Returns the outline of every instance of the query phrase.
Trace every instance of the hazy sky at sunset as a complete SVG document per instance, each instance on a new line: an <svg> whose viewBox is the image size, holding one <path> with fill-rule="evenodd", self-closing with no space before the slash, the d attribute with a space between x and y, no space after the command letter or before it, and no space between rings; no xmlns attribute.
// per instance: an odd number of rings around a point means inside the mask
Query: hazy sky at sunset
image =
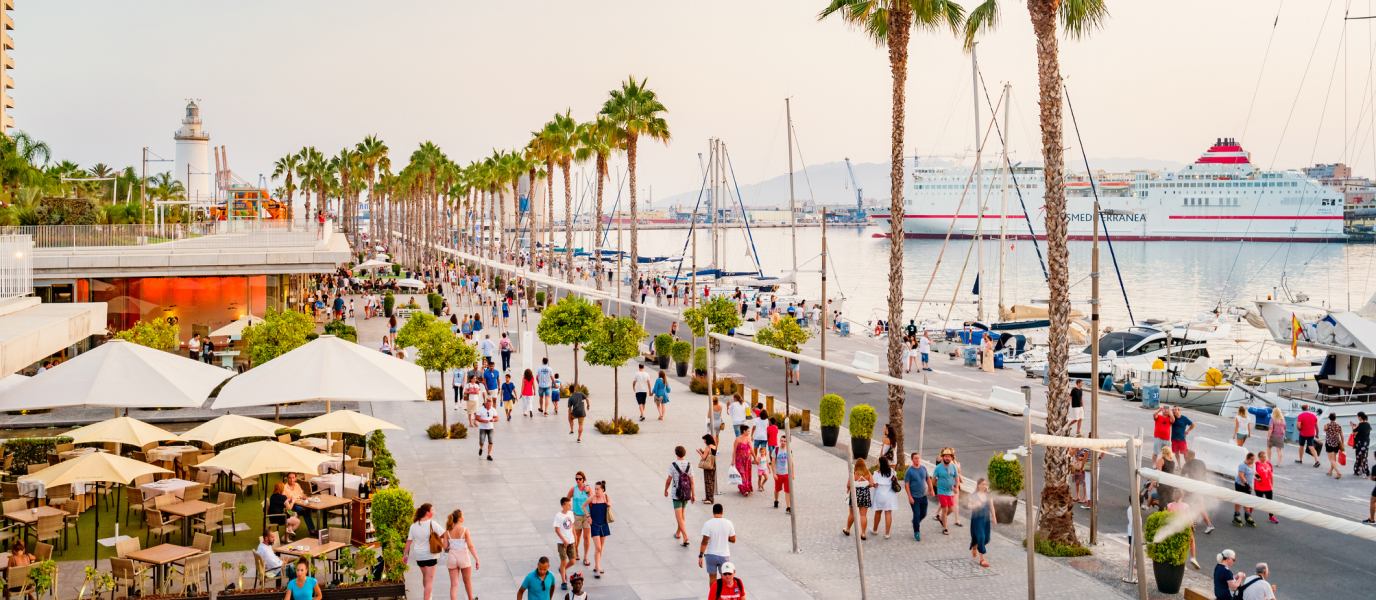
<svg viewBox="0 0 1376 600"><path fill-rule="evenodd" d="M57 159L122 166L136 164L143 145L170 159L184 99L198 97L213 145L226 145L232 169L248 179L269 171L272 160L311 144L329 155L373 132L385 139L399 163L423 140L431 139L462 164L500 148L520 147L555 112L571 108L578 119L591 118L611 88L631 74L647 79L665 102L674 139L669 146L644 148L640 180L660 197L699 186L698 156L711 135L727 140L740 183L757 181L786 171L782 99L790 95L803 159L812 164L841 160L881 162L888 156L891 86L886 52L838 21L816 21L821 1L779 0L668 2L622 1L249 1L224 2L20 0L14 13L16 126L50 143ZM1376 22L1343 20L1343 2L1286 2L1272 37L1277 0L1147 1L1110 3L1112 14L1105 27L1086 41L1062 41L1061 64L1090 157L1138 157L1190 162L1218 136L1238 137L1262 167L1291 168L1346 159L1362 175L1373 175L1371 55ZM970 59L949 32L916 34L911 47L907 93L907 154L952 155L973 146ZM1035 52L1024 2L1005 0L1003 25L979 46L980 69L995 101L1004 80L1013 84L1012 145L1016 160L1038 160ZM1353 2L1351 15L1375 14L1366 2ZM1073 167L1079 151L1068 127Z"/></svg>

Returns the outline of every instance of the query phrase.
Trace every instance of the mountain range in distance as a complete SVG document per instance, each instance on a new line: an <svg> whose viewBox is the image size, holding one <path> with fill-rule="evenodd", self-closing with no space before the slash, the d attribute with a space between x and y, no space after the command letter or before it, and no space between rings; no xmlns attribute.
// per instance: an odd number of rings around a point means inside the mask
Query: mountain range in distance
<svg viewBox="0 0 1376 600"><path fill-rule="evenodd" d="M818 204L853 206L857 197L845 164L839 161L811 166L794 174L794 196L797 203L812 200ZM764 181L740 185L739 193L746 206L761 207L786 206L789 199L788 173L784 173ZM889 199L889 163L852 163L855 177L867 202ZM1098 158L1089 160L1094 169L1110 172L1125 172L1136 169L1175 171L1184 168L1184 164L1174 161L1140 158ZM688 210L698 199L700 190L690 190L653 200L655 208L682 205ZM953 162L940 158L926 158L921 161L922 167L951 167ZM1040 161L1029 161L1019 166L1040 166ZM1083 172L1072 164L1068 164L1070 172Z"/></svg>

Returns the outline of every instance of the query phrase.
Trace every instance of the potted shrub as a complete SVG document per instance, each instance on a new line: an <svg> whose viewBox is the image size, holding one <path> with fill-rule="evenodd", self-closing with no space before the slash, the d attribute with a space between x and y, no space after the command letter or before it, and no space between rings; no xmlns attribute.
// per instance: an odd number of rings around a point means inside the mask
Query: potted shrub
<svg viewBox="0 0 1376 600"><path fill-rule="evenodd" d="M693 368L696 375L703 376L707 376L707 352L706 347L698 347L694 353Z"/></svg>
<svg viewBox="0 0 1376 600"><path fill-rule="evenodd" d="M676 364L677 376L684 377L687 375L689 363L688 363L691 353L691 344L686 341L675 341L671 348L671 355Z"/></svg>
<svg viewBox="0 0 1376 600"><path fill-rule="evenodd" d="M667 333L663 333L656 336L654 343L654 348L657 361L660 369L668 369L669 363L671 356L671 351L674 341L673 336Z"/></svg>
<svg viewBox="0 0 1376 600"><path fill-rule="evenodd" d="M545 291L541 290L542 291L538 291L534 294L535 302L535 308L537 312L542 308L545 302L546 295Z"/></svg>
<svg viewBox="0 0 1376 600"><path fill-rule="evenodd" d="M383 305L386 317L392 318L396 301L394 296L391 292L387 292L383 299Z"/></svg>
<svg viewBox="0 0 1376 600"><path fill-rule="evenodd" d="M877 412L869 405L861 404L853 407L850 412L849 429L852 440L852 452L854 457L858 459L867 457L870 449L874 429L877 419Z"/></svg>
<svg viewBox="0 0 1376 600"><path fill-rule="evenodd" d="M1016 458L1005 461L1002 454L996 453L990 459L987 469L989 487L995 494L993 498L993 506L998 523L1011 523L1016 513L1018 498L1023 488L1024 478L1020 462Z"/></svg>
<svg viewBox="0 0 1376 600"><path fill-rule="evenodd" d="M1181 589L1192 535L1192 531L1188 525L1183 526L1180 531L1165 537L1158 542L1151 541L1157 539L1159 530L1167 526L1171 519L1185 517L1169 511L1160 511L1145 519L1144 528L1145 554L1152 562L1154 578L1159 591L1164 594L1171 595L1177 594Z"/></svg>
<svg viewBox="0 0 1376 600"><path fill-rule="evenodd" d="M821 424L822 439L825 447L835 447L839 434L839 429L844 419L845 409L845 402L843 398L834 394L828 394L821 399L819 410L819 419Z"/></svg>

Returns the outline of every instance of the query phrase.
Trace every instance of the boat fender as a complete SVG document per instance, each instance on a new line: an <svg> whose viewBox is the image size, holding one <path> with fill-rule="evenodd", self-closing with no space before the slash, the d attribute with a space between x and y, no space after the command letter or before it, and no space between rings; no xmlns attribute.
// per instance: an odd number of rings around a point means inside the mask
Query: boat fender
<svg viewBox="0 0 1376 600"><path fill-rule="evenodd" d="M879 337L882 333L882 327L878 325L876 325L874 329L874 335L875 337Z"/></svg>
<svg viewBox="0 0 1376 600"><path fill-rule="evenodd" d="M1188 393L1188 389L1187 388L1183 386L1179 388L1179 394L1182 399L1187 397Z"/></svg>

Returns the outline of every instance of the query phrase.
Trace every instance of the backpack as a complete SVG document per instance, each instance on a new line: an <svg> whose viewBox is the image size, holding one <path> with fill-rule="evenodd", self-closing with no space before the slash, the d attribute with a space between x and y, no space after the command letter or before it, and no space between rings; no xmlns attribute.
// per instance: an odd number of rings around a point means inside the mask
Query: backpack
<svg viewBox="0 0 1376 600"><path fill-rule="evenodd" d="M674 500L685 502L690 500L692 496L692 483L690 475L691 468L684 470L680 470L676 462L673 466L676 473L676 488Z"/></svg>
<svg viewBox="0 0 1376 600"><path fill-rule="evenodd" d="M720 599L725 579L719 576L716 582L716 592L715 597ZM738 576L735 580L737 585L736 588L744 595L744 585L742 580Z"/></svg>

